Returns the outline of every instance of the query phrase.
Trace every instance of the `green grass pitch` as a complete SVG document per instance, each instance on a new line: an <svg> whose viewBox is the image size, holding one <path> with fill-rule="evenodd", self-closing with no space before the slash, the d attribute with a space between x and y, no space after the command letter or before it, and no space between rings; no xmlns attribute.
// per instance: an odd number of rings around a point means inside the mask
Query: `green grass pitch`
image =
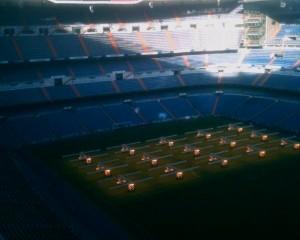
<svg viewBox="0 0 300 240"><path fill-rule="evenodd" d="M104 150L92 150L85 154L91 158L91 162L87 164L86 159L79 159L79 153L62 156L67 161L70 167L75 168L90 181L95 183L104 191L109 195L128 194L129 191L128 186L134 186L135 192L155 191L156 189L176 184L181 184L182 181L189 181L196 178L200 178L206 172L212 172L224 171L224 168L234 168L258 161L267 161L275 157L282 156L289 153L294 153L298 150L294 150L295 137L290 137L282 138L278 132L273 132L262 128L258 128L238 122L217 126L213 128L197 129L180 134L176 134L148 139L142 142L129 142L125 141L123 145L111 146ZM265 141L261 138L267 137Z"/></svg>
<svg viewBox="0 0 300 240"><path fill-rule="evenodd" d="M116 130L112 132L54 143L54 144L34 149L37 156L47 161L51 167L75 185L85 195L89 196L102 210L106 212L118 223L124 226L130 234L132 239L185 239L194 235L205 236L219 236L228 231L236 233L248 231L250 226L253 234L263 231L267 234L275 228L287 230L284 226L293 229L300 220L299 208L300 194L299 187L300 151L293 149L298 139L291 135L284 135L275 131L220 118L204 118L162 123ZM92 157L91 165L77 159L81 151ZM126 144L131 149L135 149L135 154L131 157L128 152L121 152L122 144ZM159 145L160 137L174 141L174 147L169 147L167 143ZM158 167L152 167L150 163L150 159L158 159ZM128 183L135 183L135 191L128 192ZM200 156L196 157L192 154L195 147L200 149ZM117 177L127 180L125 184L116 184ZM176 174L183 171L183 179L177 181ZM266 150L266 157L260 158L258 154L262 150ZM104 169L111 169L111 176L104 176ZM222 160L228 160L228 167L221 167ZM266 142L261 139L262 134L267 134L269 138ZM164 173L167 167L174 168L174 172ZM284 147L280 145L284 137L288 144ZM230 141L236 141L237 146L230 148ZM147 160L141 160L144 153L151 157ZM246 153L246 146L252 147L252 153ZM206 141L205 133L211 133L212 137ZM233 123L234 129L228 132L228 125ZM215 161L209 162L209 155L216 157ZM238 133L237 127L243 127L243 132ZM201 130L201 136L196 137L197 130ZM252 131L256 133L257 137L251 138ZM185 145L189 147L189 151L184 152ZM219 144L222 137L226 144Z"/></svg>

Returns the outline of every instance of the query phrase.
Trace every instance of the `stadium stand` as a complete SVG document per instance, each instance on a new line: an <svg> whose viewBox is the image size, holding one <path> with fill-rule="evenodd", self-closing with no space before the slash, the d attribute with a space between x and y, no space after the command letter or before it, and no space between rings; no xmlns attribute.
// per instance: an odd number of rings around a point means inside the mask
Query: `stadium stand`
<svg viewBox="0 0 300 240"><path fill-rule="evenodd" d="M129 25L124 24L125 27L120 29L117 23L110 26L104 24L97 26L90 32L83 28L82 32L78 33L71 30L75 28L79 26L66 25L60 24L59 26L53 25L48 26L47 34L41 33L31 25L32 31L23 33L21 30L18 34L4 35L0 36L0 41L4 47L0 54L0 58L1 62L37 61L69 59L77 58L82 59L90 57L96 58L114 55L137 55L150 53L155 54L159 54L175 52L185 52L217 50L238 49L242 33L239 25L243 19L237 14L228 18L223 15L215 16L211 16L214 20L212 24L208 23L207 19L200 17L198 19L199 29L191 26L194 17L188 17L180 19L180 24L176 23L178 18L172 18L167 21L156 21L151 28L145 28L145 25L139 22ZM225 41L219 42L217 39L221 36ZM228 21L226 25L223 21ZM211 39L215 39L213 43Z"/></svg>
<svg viewBox="0 0 300 240"><path fill-rule="evenodd" d="M178 120L184 121L193 118L220 117L271 128L296 135L300 135L300 105L299 101L300 85L300 26L293 24L281 24L280 31L257 48L247 49L244 44L245 27L241 7L233 10L219 7L211 11L200 9L191 11L174 9L163 12L150 9L147 4L147 11L134 13L130 16L106 13L105 17L100 14L80 14L83 18L76 22L66 17L45 19L38 13L37 19L19 19L22 14L16 14L15 18L9 22L0 13L0 169L0 239L76 239L73 227L63 222L45 205L46 199L42 199L27 181L17 161L5 152L2 153L1 148L22 150L30 144L35 145L92 136L92 134L109 133L117 129Z"/></svg>
<svg viewBox="0 0 300 240"><path fill-rule="evenodd" d="M168 112L170 112L172 116L177 119L184 118L194 117L197 116L197 113L193 107L183 98L164 98L166 99L162 99L160 102L167 110L168 108Z"/></svg>
<svg viewBox="0 0 300 240"><path fill-rule="evenodd" d="M276 35L278 36L275 37L282 38L286 36L300 36L300 26L296 24L283 24L282 23L281 28L280 32Z"/></svg>
<svg viewBox="0 0 300 240"><path fill-rule="evenodd" d="M299 50L297 49L286 49L282 48L278 47L280 48L274 48L256 49L252 49L249 53L244 60L244 63L247 64L258 66L262 66L271 65L279 66L285 68L292 68L299 58Z"/></svg>
<svg viewBox="0 0 300 240"><path fill-rule="evenodd" d="M142 121L134 111L128 104L125 103L121 104L115 104L102 106L104 111L110 118L116 126L126 126L137 125L142 124Z"/></svg>
<svg viewBox="0 0 300 240"><path fill-rule="evenodd" d="M193 72L188 72L173 76L173 73L166 73L163 75L137 77L120 80L102 79L92 78L88 79L84 78L77 82L69 79L66 84L59 86L53 86L53 80L50 85L39 84L37 85L23 84L15 90L4 88L0 91L1 107L10 106L31 104L38 103L68 100L85 97L92 97L134 92L152 91L195 86L212 86L220 84L224 86L229 85L255 87L259 88L262 87L270 89L285 90L296 92L300 92L300 83L298 74L285 72L280 73L275 72L270 74L260 73L236 73L232 75L231 73L223 73L222 79L219 78L217 73L208 73L205 71L197 71L197 73ZM14 85L10 88L17 88Z"/></svg>
<svg viewBox="0 0 300 240"><path fill-rule="evenodd" d="M141 101L134 102L134 104L136 111L138 111L148 123L165 121L173 119L172 118L172 116L167 112L164 109L161 105L157 100L147 100Z"/></svg>
<svg viewBox="0 0 300 240"><path fill-rule="evenodd" d="M264 111L275 103L273 99L271 99L263 97L250 97L241 105L236 109L233 115L233 117L244 121L249 121L256 117L258 115L262 114Z"/></svg>
<svg viewBox="0 0 300 240"><path fill-rule="evenodd" d="M13 42L11 38L7 37L0 36L0 43L1 41L0 48L0 53L1 51L0 57L0 61L5 63L8 62L16 62L20 60L18 57L17 53L14 47Z"/></svg>
<svg viewBox="0 0 300 240"><path fill-rule="evenodd" d="M285 100L279 101L271 97L254 96L231 93L219 95L208 93L203 93L177 97L167 97L159 99L148 99L119 103L109 103L102 106L79 106L75 108L65 109L49 110L46 112L28 115L21 114L9 117L1 121L1 129L4 129L10 136L7 140L19 139L20 143L18 144L43 142L63 138L68 138L121 127L138 125L148 123L165 121L173 119L177 119L215 115L228 117L245 121L249 121L263 125L270 126L297 133L300 130L297 124L300 120L299 112L300 108L299 103ZM272 117L278 116L278 121L271 121ZM282 115L282 110L287 113ZM291 124L287 123L291 120Z"/></svg>
<svg viewBox="0 0 300 240"><path fill-rule="evenodd" d="M180 85L180 83L176 77L171 76L160 76L158 77L146 78L145 77L144 82L148 90L161 89L166 88L170 88L179 87Z"/></svg>
<svg viewBox="0 0 300 240"><path fill-rule="evenodd" d="M25 36L20 36L16 37L16 41L25 59L29 59L33 61L36 61L45 59L49 59L53 56L51 56L51 52L47 44L47 39L43 36L31 36L23 35Z"/></svg>
<svg viewBox="0 0 300 240"><path fill-rule="evenodd" d="M67 58L80 57L85 56L85 55L79 41L78 35L68 34L62 34L60 35L50 36L49 39L50 39L57 54L57 58Z"/></svg>
<svg viewBox="0 0 300 240"><path fill-rule="evenodd" d="M1 172L1 176L0 193L1 197L0 204L1 208L0 221L1 238L6 239L77 239L69 228L62 225L56 218L53 213L48 210L43 204L42 200L36 195L12 159L1 151L1 169L6 169Z"/></svg>

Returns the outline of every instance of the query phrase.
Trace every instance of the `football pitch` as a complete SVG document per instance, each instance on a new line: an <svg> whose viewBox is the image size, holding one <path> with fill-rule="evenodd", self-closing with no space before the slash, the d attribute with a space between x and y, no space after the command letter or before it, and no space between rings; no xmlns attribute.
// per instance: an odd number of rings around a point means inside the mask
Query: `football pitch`
<svg viewBox="0 0 300 240"><path fill-rule="evenodd" d="M181 184L182 181L188 182L193 179L200 178L205 173L223 171L227 168L234 168L256 162L268 161L276 157L299 152L300 145L296 140L296 136L292 136L282 137L279 132L275 132L264 128L258 128L250 124L244 124L240 122L232 122L227 124L221 125L211 128L201 128L179 134L165 135L136 142L130 142L124 141L122 145L110 146L103 150L101 149L91 150L86 152L76 153L62 156L71 168L76 168L79 173L84 176L90 181L94 183L109 195L128 194L134 194L136 192L154 191L161 188L176 184Z"/></svg>
<svg viewBox="0 0 300 240"><path fill-rule="evenodd" d="M115 222L125 227L134 239L155 239L182 238L196 234L204 236L220 236L222 232L230 229L236 233L246 231L250 225L253 233L261 231L269 232L278 224L282 227L286 225L290 228L295 227L299 221L298 203L300 199L299 184L300 151L298 147L299 138L290 134L286 134L245 123L218 118L205 118L155 124L117 130L94 137L90 136L71 141L58 142L52 145L39 148L37 153L48 162L50 166L75 185L83 195L89 196L99 207L113 218Z"/></svg>

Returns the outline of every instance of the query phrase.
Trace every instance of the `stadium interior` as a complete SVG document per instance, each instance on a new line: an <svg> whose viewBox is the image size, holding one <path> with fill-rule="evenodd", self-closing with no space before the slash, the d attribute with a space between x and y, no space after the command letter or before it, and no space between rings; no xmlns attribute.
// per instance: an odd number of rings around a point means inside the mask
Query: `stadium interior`
<svg viewBox="0 0 300 240"><path fill-rule="evenodd" d="M243 238L252 234L256 237L278 235L300 237L297 226L300 221L300 193L298 184L300 180L300 0L286 0L185 0L151 0L2 0L0 4L0 158L0 239L184 239L237 236Z"/></svg>

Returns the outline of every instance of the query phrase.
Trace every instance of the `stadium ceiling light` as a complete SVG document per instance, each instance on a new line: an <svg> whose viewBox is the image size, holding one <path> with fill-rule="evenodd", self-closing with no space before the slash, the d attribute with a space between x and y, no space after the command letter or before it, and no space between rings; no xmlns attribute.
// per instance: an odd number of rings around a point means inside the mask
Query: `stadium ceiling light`
<svg viewBox="0 0 300 240"><path fill-rule="evenodd" d="M221 163L221 166L224 167L228 166L229 162L227 159L223 159Z"/></svg>
<svg viewBox="0 0 300 240"><path fill-rule="evenodd" d="M233 148L235 148L237 146L237 142L235 141L231 141L230 143L230 147Z"/></svg>
<svg viewBox="0 0 300 240"><path fill-rule="evenodd" d="M87 157L86 159L86 163L87 165L92 163L92 158L91 157Z"/></svg>
<svg viewBox="0 0 300 240"><path fill-rule="evenodd" d="M295 151L296 150L300 150L300 143L295 143L294 146Z"/></svg>
<svg viewBox="0 0 300 240"><path fill-rule="evenodd" d="M135 191L135 184L133 183L129 183L128 186L128 191Z"/></svg>
<svg viewBox="0 0 300 240"><path fill-rule="evenodd" d="M205 136L206 141L207 140L211 139L212 135L211 133L207 133Z"/></svg>
<svg viewBox="0 0 300 240"><path fill-rule="evenodd" d="M130 156L134 156L135 154L135 148L134 150L133 148L129 150L129 154Z"/></svg>
<svg viewBox="0 0 300 240"><path fill-rule="evenodd" d="M168 143L169 148L170 147L173 147L175 143L174 140L170 140Z"/></svg>
<svg viewBox="0 0 300 240"><path fill-rule="evenodd" d="M258 154L260 158L264 158L266 155L266 151L264 150L259 151L259 154Z"/></svg>
<svg viewBox="0 0 300 240"><path fill-rule="evenodd" d="M176 179L179 180L183 179L183 172L182 171L178 171L177 173L176 171Z"/></svg>
<svg viewBox="0 0 300 240"><path fill-rule="evenodd" d="M238 127L237 130L238 133L242 133L244 131L243 127Z"/></svg>
<svg viewBox="0 0 300 240"><path fill-rule="evenodd" d="M110 169L106 169L104 172L104 176L109 177L107 176L111 176L111 170Z"/></svg>
<svg viewBox="0 0 300 240"><path fill-rule="evenodd" d="M137 4L143 1L145 0L126 0L128 1L120 0L107 1L103 0L91 0L87 1L83 0L47 0L50 2L56 4L70 4L87 5L124 5L133 4Z"/></svg>
<svg viewBox="0 0 300 240"><path fill-rule="evenodd" d="M196 157L200 155L201 150L199 148L195 148L197 149L194 149L194 156Z"/></svg>
<svg viewBox="0 0 300 240"><path fill-rule="evenodd" d="M152 159L151 162L151 166L154 167L158 166L158 159Z"/></svg>
<svg viewBox="0 0 300 240"><path fill-rule="evenodd" d="M263 141L267 141L269 137L268 136L267 134L263 134L261 137L262 142Z"/></svg>

